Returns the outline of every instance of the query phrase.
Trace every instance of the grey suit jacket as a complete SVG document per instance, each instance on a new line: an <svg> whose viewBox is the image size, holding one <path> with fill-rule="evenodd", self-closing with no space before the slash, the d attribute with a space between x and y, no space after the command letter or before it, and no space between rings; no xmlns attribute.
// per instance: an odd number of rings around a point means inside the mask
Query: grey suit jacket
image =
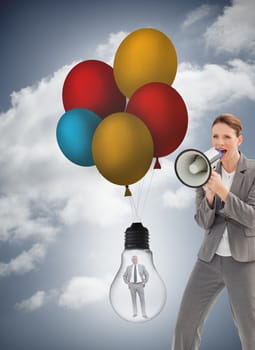
<svg viewBox="0 0 255 350"><path fill-rule="evenodd" d="M196 189L196 208L195 221L205 230L203 242L198 253L198 258L207 262L211 261L216 251L223 234L226 224L228 231L230 248L232 256L235 260L242 262L255 261L255 160L247 159L241 152L241 155L231 188L224 206L219 198L215 196L214 204L213 208L210 208L205 197L204 189L200 188ZM221 164L219 163L216 169L217 172L221 174Z"/></svg>
<svg viewBox="0 0 255 350"><path fill-rule="evenodd" d="M143 283L147 283L148 279L149 279L149 275L144 265L138 264L138 270L140 277L143 282ZM128 284L130 282L132 275L132 270L133 264L128 266L123 276L124 282Z"/></svg>

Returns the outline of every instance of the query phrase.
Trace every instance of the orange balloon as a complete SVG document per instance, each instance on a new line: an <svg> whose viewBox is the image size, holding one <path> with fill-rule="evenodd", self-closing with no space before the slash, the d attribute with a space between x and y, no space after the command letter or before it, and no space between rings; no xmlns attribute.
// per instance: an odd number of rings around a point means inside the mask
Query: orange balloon
<svg viewBox="0 0 255 350"><path fill-rule="evenodd" d="M153 158L153 154L154 150L152 137L148 128L139 118L129 113L119 112L107 116L98 126L94 134L92 142L92 152L94 161L96 166L99 171L106 179L115 184L122 185L128 185L136 182L142 178L149 169Z"/></svg>
<svg viewBox="0 0 255 350"><path fill-rule="evenodd" d="M163 33L158 30L151 28L142 28L131 33L122 41L115 54L113 69L116 82L120 90L125 96L130 97L137 89L145 84L153 82L160 82L171 85L175 77L177 69L177 56L175 48L171 40Z"/></svg>

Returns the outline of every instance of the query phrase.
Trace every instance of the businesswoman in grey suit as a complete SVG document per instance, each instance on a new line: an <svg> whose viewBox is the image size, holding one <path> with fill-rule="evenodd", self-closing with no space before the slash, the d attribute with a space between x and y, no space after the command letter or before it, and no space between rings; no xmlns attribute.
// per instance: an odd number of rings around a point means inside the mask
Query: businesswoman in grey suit
<svg viewBox="0 0 255 350"><path fill-rule="evenodd" d="M196 206L195 221L205 230L204 239L198 254L198 258L190 277L183 296L174 334L172 350L195 350L199 349L202 328L211 306L222 289L226 287L233 316L239 335L243 350L255 350L255 344L255 160L247 159L237 148L243 141L241 121L232 114L222 114L213 121L212 128L212 145L222 150L222 158L216 169L212 174L207 184L202 188L196 190Z"/></svg>

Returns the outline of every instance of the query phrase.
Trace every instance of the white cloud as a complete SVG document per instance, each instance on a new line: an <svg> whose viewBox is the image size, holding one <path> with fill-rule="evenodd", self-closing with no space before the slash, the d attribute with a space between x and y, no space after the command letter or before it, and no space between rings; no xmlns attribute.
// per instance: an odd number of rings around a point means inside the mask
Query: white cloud
<svg viewBox="0 0 255 350"><path fill-rule="evenodd" d="M74 64L61 68L50 77L43 79L35 85L13 93L11 98L12 104L9 110L0 114L0 169L0 241L11 244L17 242L21 243L30 240L42 243L45 250L49 243L54 241L59 231L59 224L72 224L88 222L97 225L106 226L118 222L129 213L129 205L124 199L124 190L108 182L97 172L96 167L79 167L66 159L58 147L55 136L57 123L64 111L62 104L62 88L65 77ZM38 263L42 261L44 255L39 259L32 259L34 248L22 253L8 263L1 263L1 276L8 276L12 274L29 272L36 267ZM26 263L24 267L14 267L26 257L31 257L30 263Z"/></svg>
<svg viewBox="0 0 255 350"><path fill-rule="evenodd" d="M73 192L69 197L64 208L60 213L60 217L63 223L70 225L87 222L98 225L103 228L120 223L129 214L130 210L128 202L124 197L124 187L117 186L117 188L113 185L106 183L105 180L100 178L100 175L94 173L94 178L86 179L85 175L83 179L77 176L77 179L81 184L84 180L86 183L82 189L78 183L74 188Z"/></svg>
<svg viewBox="0 0 255 350"><path fill-rule="evenodd" d="M42 261L45 256L46 252L46 247L38 243L34 245L28 251L24 251L19 255L12 259L7 263L0 262L0 277L8 276L12 274L15 274L20 275L28 272L34 269L38 263Z"/></svg>
<svg viewBox="0 0 255 350"><path fill-rule="evenodd" d="M109 290L109 284L106 280L93 277L79 276L75 276L68 281L64 287L58 290L56 289L46 291L40 290L35 293L30 297L19 302L14 305L15 309L21 311L30 312L38 310L51 302L59 307L65 308L71 310L77 310L89 304L93 304L101 301L107 298Z"/></svg>
<svg viewBox="0 0 255 350"><path fill-rule="evenodd" d="M24 300L19 303L15 305L15 308L19 310L30 311L34 311L41 308L45 303L46 297L46 293L43 291L37 291L33 296L28 299Z"/></svg>
<svg viewBox="0 0 255 350"><path fill-rule="evenodd" d="M176 179L174 175L174 162L168 158L167 157L163 157L159 159L159 160L161 167L161 169L154 169L154 161L150 170L142 180L145 183L143 184L138 183L137 188L139 185L139 187L143 187L145 191L150 190L151 187L151 190L161 191L167 186L169 186L169 183L174 183ZM140 189L138 188L138 192Z"/></svg>
<svg viewBox="0 0 255 350"><path fill-rule="evenodd" d="M96 55L100 58L98 59L102 60L112 66L113 66L114 57L117 49L120 44L125 37L129 34L128 32L120 31L121 32L114 33L110 33L109 37L108 38L108 42L105 44L99 44L96 50Z"/></svg>
<svg viewBox="0 0 255 350"><path fill-rule="evenodd" d="M194 10L188 13L182 25L183 28L187 28L192 25L203 19L209 15L212 7L206 4L203 4Z"/></svg>
<svg viewBox="0 0 255 350"><path fill-rule="evenodd" d="M174 192L175 191L168 190L164 193L163 198L164 205L171 208L181 209L186 208L193 204L194 202L194 190L190 188L186 187L183 186L178 189Z"/></svg>
<svg viewBox="0 0 255 350"><path fill-rule="evenodd" d="M8 262L0 262L0 277L9 276L13 274L23 274L33 270L44 259L48 244L54 240L58 231L55 221L55 215L58 210L58 198L54 198L51 191L54 184L55 171L59 164L55 143L55 127L57 120L62 112L61 99L61 87L65 76L70 68L70 66L61 69L50 77L43 79L35 85L12 93L11 100L11 108L0 116L0 131L1 135L0 144L0 165L1 169L0 178L0 242L21 243L30 240L36 243L30 249L22 251Z"/></svg>
<svg viewBox="0 0 255 350"><path fill-rule="evenodd" d="M15 305L15 309L20 310L18 311L32 312L40 309L55 298L57 291L53 290L46 292L42 290L41 290L39 291L38 291L29 298L23 300Z"/></svg>
<svg viewBox="0 0 255 350"><path fill-rule="evenodd" d="M184 63L180 65L178 74L174 83L174 86L183 97L189 111L189 119L192 124L193 121L195 126L198 126L198 121L207 113L213 111L224 111L227 106L242 99L248 98L253 101L255 97L255 64L251 63L247 63L238 59L230 61L225 65L209 64L204 65L203 67L195 66L189 63Z"/></svg>
<svg viewBox="0 0 255 350"><path fill-rule="evenodd" d="M28 198L20 196L16 194L10 194L9 196L7 195L0 197L0 215L1 219L0 234L0 241L5 242L7 241L12 242L23 241L29 238L40 240L45 242L49 242L53 240L58 232L57 228L51 225L50 220L51 213L46 211L44 216L31 217L31 213L33 210L32 206L32 202L29 202Z"/></svg>
<svg viewBox="0 0 255 350"><path fill-rule="evenodd" d="M218 17L216 21L206 30L205 37L207 46L214 48L218 52L224 52L237 54L243 51L253 55L255 54L255 27L254 20L255 4L254 0L233 0L231 6L226 6L222 15Z"/></svg>
<svg viewBox="0 0 255 350"><path fill-rule="evenodd" d="M106 296L108 292L108 288L107 284L103 281L97 278L91 277L85 277L79 276L77 277L73 277L66 286L61 293L59 299L59 305L66 308L71 309L78 309L84 306L84 305L94 303L103 300Z"/></svg>

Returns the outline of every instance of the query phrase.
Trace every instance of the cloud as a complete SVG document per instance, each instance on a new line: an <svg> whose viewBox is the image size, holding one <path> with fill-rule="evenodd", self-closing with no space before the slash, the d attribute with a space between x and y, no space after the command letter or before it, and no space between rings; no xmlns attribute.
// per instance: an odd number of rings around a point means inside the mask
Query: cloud
<svg viewBox="0 0 255 350"><path fill-rule="evenodd" d="M56 292L57 291L53 290L46 292L42 290L41 290L39 291L38 291L28 299L25 299L18 303L14 306L16 310L28 312L32 312L40 309L55 298L56 296Z"/></svg>
<svg viewBox="0 0 255 350"><path fill-rule="evenodd" d="M188 13L182 25L182 27L186 29L187 28L201 20L208 16L210 14L212 6L206 5L208 4L203 4L194 10Z"/></svg>
<svg viewBox="0 0 255 350"><path fill-rule="evenodd" d="M42 211L34 216L31 215L35 208L36 204L33 205L33 201L29 201L27 197L16 194L12 194L8 195L4 195L0 197L0 215L1 219L0 234L0 241L5 242L20 242L30 238L47 242L53 241L58 231L57 227L54 227L50 222L51 215L50 208L45 208L45 212L43 214L43 209L41 204L41 209L37 209Z"/></svg>
<svg viewBox="0 0 255 350"><path fill-rule="evenodd" d="M49 303L53 303L59 307L64 308L71 310L77 310L89 304L93 304L101 301L105 299L108 295L109 289L109 285L105 280L93 277L79 276L75 276L68 281L64 287L58 290L57 289L47 290L49 291L40 290L35 293L30 297L19 302L15 304L14 308L19 311L32 312L38 310L42 308Z"/></svg>
<svg viewBox="0 0 255 350"><path fill-rule="evenodd" d="M71 225L84 222L105 227L120 222L129 212L129 205L123 198L124 190L107 182L98 172L96 167L79 167L66 159L58 147L55 134L57 122L64 112L61 99L63 82L67 74L76 63L61 68L51 76L43 79L34 85L12 93L11 98L11 106L9 110L0 114L0 131L1 135L0 144L0 223L0 242L4 243L13 244L31 241L41 244L45 252L49 244L55 241L63 225ZM35 268L42 261L45 254L41 254L38 260L35 254L35 245L30 250L22 252L8 263L1 262L1 276L28 272Z"/></svg>
<svg viewBox="0 0 255 350"><path fill-rule="evenodd" d="M179 71L173 86L180 92L188 108L190 121L196 128L199 124L199 120L204 117L205 114L214 111L225 110L226 107L242 99L249 99L253 101L255 97L255 64L245 62L239 59L228 61L225 65L207 64L201 67L193 65L189 63L184 63L180 64Z"/></svg>
<svg viewBox="0 0 255 350"><path fill-rule="evenodd" d="M32 271L45 257L48 244L55 240L58 230L56 218L60 203L51 191L57 171L59 164L54 138L55 126L58 118L62 112L60 87L70 66L62 68L51 76L43 79L33 86L24 88L18 92L13 92L11 96L11 108L7 111L0 114L0 131L1 135L0 144L0 165L1 169L0 178L0 242L12 244L27 242L33 242L32 248L23 251L9 261L0 263L0 277L9 276L13 274L22 274Z"/></svg>
<svg viewBox="0 0 255 350"><path fill-rule="evenodd" d="M46 293L43 291L37 291L33 296L28 299L21 301L21 302L16 304L15 307L15 308L19 310L30 311L34 311L41 308L45 303L46 297Z"/></svg>
<svg viewBox="0 0 255 350"><path fill-rule="evenodd" d="M166 207L174 208L179 209L183 209L188 207L194 203L194 190L191 189L186 187L179 187L175 192L170 190L168 190L164 193L163 198L163 202Z"/></svg>
<svg viewBox="0 0 255 350"><path fill-rule="evenodd" d="M130 33L127 32L122 31L115 33L111 33L109 34L107 43L103 44L99 44L97 48L96 49L96 54L100 60L102 60L107 63L113 66L114 57L117 49L120 44L125 37Z"/></svg>
<svg viewBox="0 0 255 350"><path fill-rule="evenodd" d="M231 6L226 6L222 15L220 15L214 23L209 27L205 33L205 37L207 46L214 49L219 53L223 52L237 54L243 51L254 56L255 52L255 33L254 20L255 4L254 0L233 0Z"/></svg>
<svg viewBox="0 0 255 350"><path fill-rule="evenodd" d="M9 261L11 262L6 263L0 262L0 277L3 277L8 276L12 274L21 275L30 271L34 269L38 263L42 261L45 256L46 252L46 247L43 245L36 243L38 244L33 245L28 251L24 251L20 254L14 258Z"/></svg>
<svg viewBox="0 0 255 350"><path fill-rule="evenodd" d="M61 293L59 299L59 305L66 308L71 309L78 309L84 306L84 305L94 303L103 300L106 296L108 292L108 287L105 282L97 278L91 277L84 277L73 277L66 286Z"/></svg>

